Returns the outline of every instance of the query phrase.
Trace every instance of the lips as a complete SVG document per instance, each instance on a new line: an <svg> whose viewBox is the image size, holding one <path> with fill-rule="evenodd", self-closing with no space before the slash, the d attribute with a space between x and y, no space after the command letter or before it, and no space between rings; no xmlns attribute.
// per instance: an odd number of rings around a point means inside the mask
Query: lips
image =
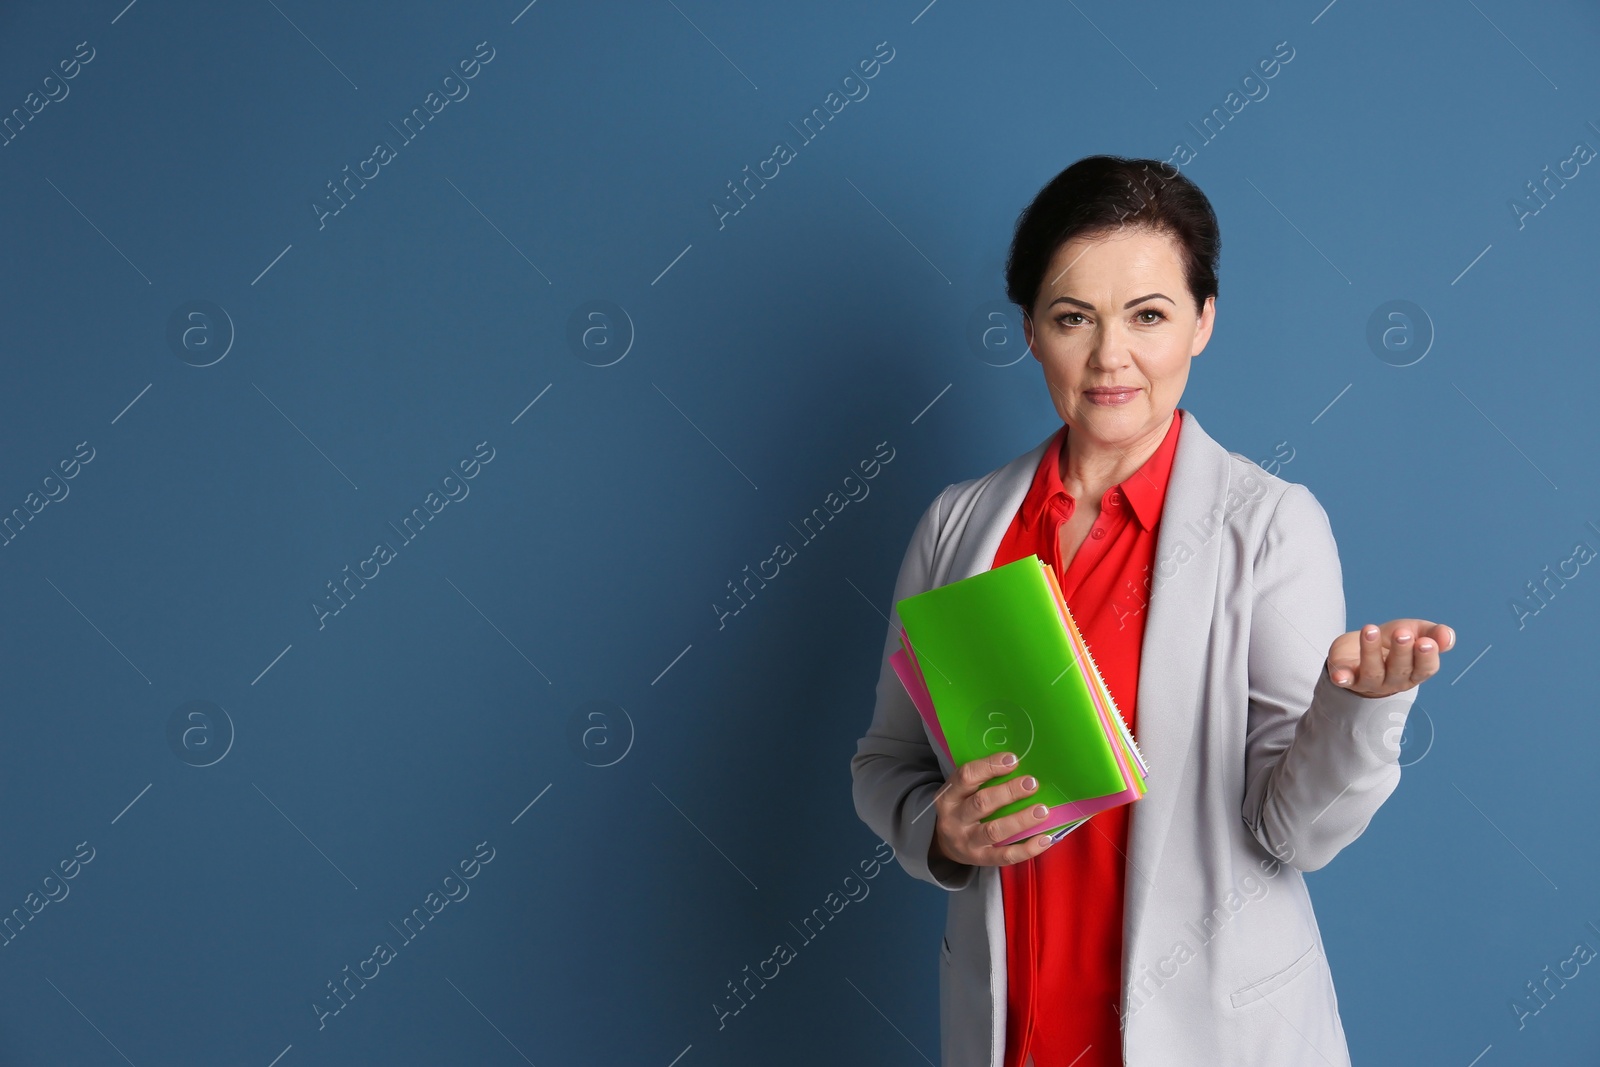
<svg viewBox="0 0 1600 1067"><path fill-rule="evenodd" d="M1110 387L1100 387L1084 390L1083 396L1090 403L1102 406L1111 406L1123 404L1131 401L1140 391L1137 387L1125 386L1114 386Z"/></svg>

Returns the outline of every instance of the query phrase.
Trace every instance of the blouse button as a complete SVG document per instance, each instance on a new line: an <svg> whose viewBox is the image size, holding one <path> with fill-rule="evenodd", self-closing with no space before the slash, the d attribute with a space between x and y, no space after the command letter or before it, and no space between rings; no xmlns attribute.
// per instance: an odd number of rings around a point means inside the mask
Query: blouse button
<svg viewBox="0 0 1600 1067"><path fill-rule="evenodd" d="M1098 528L1098 527L1092 530L1091 536L1096 539L1103 538L1105 532L1103 528Z"/></svg>
<svg viewBox="0 0 1600 1067"><path fill-rule="evenodd" d="M1114 488L1109 492L1107 500L1110 505L1115 506L1120 503L1121 498L1119 490Z"/></svg>

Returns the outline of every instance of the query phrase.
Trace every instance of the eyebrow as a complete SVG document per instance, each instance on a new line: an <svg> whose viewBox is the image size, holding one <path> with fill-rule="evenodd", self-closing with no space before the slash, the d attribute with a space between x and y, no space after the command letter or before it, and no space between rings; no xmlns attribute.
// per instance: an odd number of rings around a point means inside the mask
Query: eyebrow
<svg viewBox="0 0 1600 1067"><path fill-rule="evenodd" d="M1124 305L1124 309L1129 309L1140 303L1151 299L1158 298L1166 300L1170 303L1177 304L1171 298L1159 293L1151 293L1128 302ZM1092 304L1067 296L1059 296L1052 301L1050 306L1063 302L1073 304L1092 311L1096 310Z"/></svg>

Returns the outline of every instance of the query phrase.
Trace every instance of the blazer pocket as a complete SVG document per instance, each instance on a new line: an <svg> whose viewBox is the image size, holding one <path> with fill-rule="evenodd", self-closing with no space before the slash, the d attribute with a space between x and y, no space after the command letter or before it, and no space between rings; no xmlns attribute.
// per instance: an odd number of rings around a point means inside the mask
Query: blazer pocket
<svg viewBox="0 0 1600 1067"><path fill-rule="evenodd" d="M1231 1003L1237 1008L1264 998L1286 985L1316 963L1321 956L1317 947L1314 943L1305 952L1283 969L1231 993Z"/></svg>
<svg viewBox="0 0 1600 1067"><path fill-rule="evenodd" d="M952 962L952 956L948 938L944 937L942 941L940 953L941 961L948 964Z"/></svg>

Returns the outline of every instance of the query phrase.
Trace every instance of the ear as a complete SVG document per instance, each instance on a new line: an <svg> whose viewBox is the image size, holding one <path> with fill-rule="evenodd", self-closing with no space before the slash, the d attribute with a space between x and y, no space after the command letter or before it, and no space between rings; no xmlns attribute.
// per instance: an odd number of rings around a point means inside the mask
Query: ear
<svg viewBox="0 0 1600 1067"><path fill-rule="evenodd" d="M1197 319L1194 338L1191 348L1191 357L1198 356L1204 349L1208 343L1213 331L1215 316L1215 295L1207 297L1200 314Z"/></svg>
<svg viewBox="0 0 1600 1067"><path fill-rule="evenodd" d="M1034 348L1034 339L1033 322L1030 312L1026 309L1022 309L1022 317L1025 341L1027 345L1029 352L1037 361L1042 362Z"/></svg>

